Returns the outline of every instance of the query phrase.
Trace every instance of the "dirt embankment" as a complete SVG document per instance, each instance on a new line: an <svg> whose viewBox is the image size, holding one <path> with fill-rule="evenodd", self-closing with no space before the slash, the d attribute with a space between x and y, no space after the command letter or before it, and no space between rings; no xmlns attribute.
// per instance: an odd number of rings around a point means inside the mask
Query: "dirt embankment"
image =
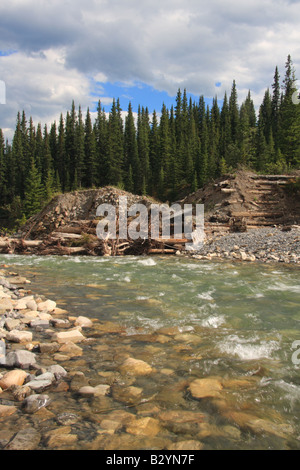
<svg viewBox="0 0 300 470"><path fill-rule="evenodd" d="M300 197L291 190L291 185L300 175L300 170L292 175L258 175L250 171L240 170L233 174L227 175L186 197L181 203L204 204L206 228L207 232L224 231L243 231L249 229L270 226L286 226L300 223Z"/></svg>
<svg viewBox="0 0 300 470"><path fill-rule="evenodd" d="M31 218L22 228L15 239L0 240L0 251L8 253L70 254L106 255L164 253L172 254L183 250L187 241L183 238L174 240L171 235L169 241L153 240L150 236L150 228L146 240L121 239L117 234L117 240L101 240L97 237L96 228L99 220L96 216L98 206L105 203L116 207L117 219L120 196L126 196L128 209L135 203L142 203L149 209L153 203L159 203L151 198L135 195L113 187L105 187L98 189L81 190L56 196L43 210ZM249 171L239 170L235 174L227 175L211 183L180 201L181 204L204 204L205 224L205 231L208 238L217 235L224 235L229 232L240 232L269 227L286 229L290 226L300 224L300 204L299 189L290 184L300 176L300 171L292 175L258 175ZM134 218L127 218L128 225ZM148 212L149 224L151 219Z"/></svg>

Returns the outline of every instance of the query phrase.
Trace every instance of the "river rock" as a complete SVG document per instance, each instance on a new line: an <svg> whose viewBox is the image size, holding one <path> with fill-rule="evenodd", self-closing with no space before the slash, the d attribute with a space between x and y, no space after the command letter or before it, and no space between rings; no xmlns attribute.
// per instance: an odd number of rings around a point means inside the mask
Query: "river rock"
<svg viewBox="0 0 300 470"><path fill-rule="evenodd" d="M221 383L218 379L214 378L205 378L201 379L197 379L190 384L189 390L193 398L199 399L209 397L220 397L220 392L222 391L223 387Z"/></svg>
<svg viewBox="0 0 300 470"><path fill-rule="evenodd" d="M143 389L139 387L129 386L130 387L125 387L121 385L114 385L112 388L112 395L114 399L114 400L127 404L127 405L136 404L140 402L143 391Z"/></svg>
<svg viewBox="0 0 300 470"><path fill-rule="evenodd" d="M22 403L22 407L24 411L25 412L31 414L35 413L36 412L40 409L49 405L50 401L51 401L48 395L44 394L35 394L27 397L25 399Z"/></svg>
<svg viewBox="0 0 300 470"><path fill-rule="evenodd" d="M167 450L181 450L179 451L186 450L202 450L204 446L200 441L192 440L187 440L183 441L180 441L170 445L167 448Z"/></svg>
<svg viewBox="0 0 300 470"><path fill-rule="evenodd" d="M51 354L56 352L59 350L60 346L60 344L56 342L49 342L51 343L45 342L43 342L39 344L39 349L41 353Z"/></svg>
<svg viewBox="0 0 300 470"><path fill-rule="evenodd" d="M29 302L34 300L33 296L26 296L22 298L21 298L15 302L14 309L17 310L24 310L28 308L29 308L28 305ZM36 308L34 309L30 309L32 310L36 310ZM36 302L35 305L36 307Z"/></svg>
<svg viewBox="0 0 300 470"><path fill-rule="evenodd" d="M0 403L0 418L4 418L9 416L13 414L17 411L17 407L13 405L1 405Z"/></svg>
<svg viewBox="0 0 300 470"><path fill-rule="evenodd" d="M82 342L85 338L79 330L75 329L73 330L68 330L70 331L56 333L52 336L52 340L57 342L60 343L65 343L71 341L74 343Z"/></svg>
<svg viewBox="0 0 300 470"><path fill-rule="evenodd" d="M56 307L56 302L53 301L48 299L49 300L47 300L43 302L38 303L37 308L38 311L44 311L49 312L53 311Z"/></svg>
<svg viewBox="0 0 300 470"><path fill-rule="evenodd" d="M136 359L129 357L120 367L120 369L121 373L126 374L137 376L142 376L151 374L153 370L151 366L147 363L144 361Z"/></svg>
<svg viewBox="0 0 300 470"><path fill-rule="evenodd" d="M53 374L54 374L56 380L59 380L63 378L67 377L68 373L62 366L58 365L53 365L49 367L48 367L47 371Z"/></svg>
<svg viewBox="0 0 300 470"><path fill-rule="evenodd" d="M26 384L29 387L34 391L38 393L43 391L45 389L52 385L52 384L55 380L55 378L54 374L50 372L47 372L40 375L36 376L35 377L35 378Z"/></svg>
<svg viewBox="0 0 300 470"><path fill-rule="evenodd" d="M152 437L157 435L161 430L161 428L158 420L150 417L144 417L146 418L141 418L136 420L132 423L127 426L126 427L126 432L130 434L132 434L136 436L143 436Z"/></svg>
<svg viewBox="0 0 300 470"><path fill-rule="evenodd" d="M27 428L20 430L10 441L4 448L6 450L35 450L37 449L41 439L41 437L39 433L36 429L31 427L27 427Z"/></svg>
<svg viewBox="0 0 300 470"><path fill-rule="evenodd" d="M13 385L23 385L24 382L26 377L27 377L27 373L22 370L16 369L6 373L0 380L0 387L4 390L9 388Z"/></svg>
<svg viewBox="0 0 300 470"><path fill-rule="evenodd" d="M6 363L6 345L4 341L0 339L0 365L5 365Z"/></svg>
<svg viewBox="0 0 300 470"><path fill-rule="evenodd" d="M75 325L79 326L83 328L89 328L93 326L93 322L88 318L84 316L79 316L75 321Z"/></svg>
<svg viewBox="0 0 300 470"><path fill-rule="evenodd" d="M39 319L35 319L30 321L30 327L33 328L49 328L50 324L48 320Z"/></svg>
<svg viewBox="0 0 300 470"><path fill-rule="evenodd" d="M64 412L57 416L57 420L58 424L65 426L74 424L80 420L81 419L80 416L74 413L68 412Z"/></svg>
<svg viewBox="0 0 300 470"><path fill-rule="evenodd" d="M62 426L57 429L55 429L50 431L44 436L46 441L49 448L60 448L72 446L77 440L77 436L75 434L71 434L71 426Z"/></svg>
<svg viewBox="0 0 300 470"><path fill-rule="evenodd" d="M19 368L25 369L36 364L36 358L35 354L29 351L25 350L17 350L15 351L9 352L6 356L6 365L9 367L21 367Z"/></svg>
<svg viewBox="0 0 300 470"><path fill-rule="evenodd" d="M26 284L30 284L31 282L24 277L22 276L14 276L12 277L8 277L7 280L10 284L10 288L11 288L15 285L19 286L18 287L22 286Z"/></svg>
<svg viewBox="0 0 300 470"><path fill-rule="evenodd" d="M62 353L66 354L68 357L81 356L82 356L83 352L82 348L80 347L76 344L71 341L64 343L61 345L59 345L59 352Z"/></svg>
<svg viewBox="0 0 300 470"><path fill-rule="evenodd" d="M90 386L84 386L79 389L78 393L83 396L95 396L95 397L99 396L103 396L108 395L110 390L110 386L108 385L101 384L94 387Z"/></svg>
<svg viewBox="0 0 300 470"><path fill-rule="evenodd" d="M8 298L1 298L0 301L0 310L9 311L11 311L13 308L13 302Z"/></svg>
<svg viewBox="0 0 300 470"><path fill-rule="evenodd" d="M5 327L8 331L11 331L18 328L20 326L21 322L19 319L9 318L7 319L6 320L4 325Z"/></svg>
<svg viewBox="0 0 300 470"><path fill-rule="evenodd" d="M17 385L13 385L12 387L11 385L10 391L15 401L22 402L28 396L32 394L32 392L31 388L26 385L19 386Z"/></svg>
<svg viewBox="0 0 300 470"><path fill-rule="evenodd" d="M23 331L14 329L15 330L11 330L6 336L6 339L9 341L19 343L33 342L32 341L33 336L31 332L27 331Z"/></svg>

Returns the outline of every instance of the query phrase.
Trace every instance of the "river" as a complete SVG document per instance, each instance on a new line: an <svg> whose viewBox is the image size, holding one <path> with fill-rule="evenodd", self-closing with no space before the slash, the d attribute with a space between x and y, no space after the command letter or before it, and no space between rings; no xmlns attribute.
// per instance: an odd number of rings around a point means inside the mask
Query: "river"
<svg viewBox="0 0 300 470"><path fill-rule="evenodd" d="M209 262L180 257L127 257L109 258L1 255L0 264L8 264L14 270L31 280L31 289L56 301L59 307L66 308L71 315L83 315L105 322L110 321L126 328L126 336L108 335L98 340L107 347L105 354L97 352L102 349L90 348L90 356L86 358L90 370L99 375L99 371L112 371L114 364L109 347L120 353L122 347L136 358L146 360L158 372L147 378L138 379L135 384L144 390L145 397L153 397L149 402L159 410L201 411L207 415L212 430L218 427L229 432L219 433L198 431L199 439L207 449L289 449L300 448L300 375L300 272L297 266L278 264L269 265L249 263ZM220 377L229 383L226 393L227 410L212 400L195 400L181 384L204 377ZM191 438L193 431L184 427L168 426L169 438ZM244 427L241 421L245 412L261 421L262 430L258 431L254 425ZM230 432L230 427L237 430L237 434ZM177 326L177 334L170 333ZM137 414L137 408L130 411ZM247 379L244 383L237 380ZM127 407L119 402L118 406ZM234 415L233 410L241 416Z"/></svg>

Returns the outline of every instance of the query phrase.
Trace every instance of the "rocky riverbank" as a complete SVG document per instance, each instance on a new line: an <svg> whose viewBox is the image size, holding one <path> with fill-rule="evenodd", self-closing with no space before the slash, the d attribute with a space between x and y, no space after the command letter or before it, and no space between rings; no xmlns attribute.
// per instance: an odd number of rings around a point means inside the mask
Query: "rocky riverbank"
<svg viewBox="0 0 300 470"><path fill-rule="evenodd" d="M295 226L283 231L277 228L263 228L250 230L246 232L240 232L221 235L217 235L213 237L209 237L201 250L192 256L198 259L210 260L215 259L220 259L244 261L272 263L277 262L283 263L300 264L300 226Z"/></svg>

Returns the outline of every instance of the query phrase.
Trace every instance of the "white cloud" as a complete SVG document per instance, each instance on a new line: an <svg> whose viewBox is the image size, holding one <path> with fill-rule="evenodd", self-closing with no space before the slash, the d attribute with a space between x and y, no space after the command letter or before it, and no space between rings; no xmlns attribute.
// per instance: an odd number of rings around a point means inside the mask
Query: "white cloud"
<svg viewBox="0 0 300 470"><path fill-rule="evenodd" d="M54 120L69 107L72 100L84 107L91 105L93 98L89 95L93 86L99 94L104 93L101 82L145 83L174 96L179 86L196 95L223 97L225 91L230 92L232 81L236 80L240 99L244 99L249 88L258 106L266 88L271 85L275 68L278 64L283 79L286 56L291 54L296 70L300 68L300 15L299 0L248 0L238 3L234 0L212 0L208 2L201 0L90 0L83 2L77 0L39 0L13 0L0 4L0 50L18 50L16 54L0 58L0 79L5 81L7 86L7 101L5 112L0 108L0 127L10 127L19 109L28 109L28 113L38 120ZM111 102L111 98L104 95L101 101L105 104ZM216 89L215 82L221 82L221 86Z"/></svg>

